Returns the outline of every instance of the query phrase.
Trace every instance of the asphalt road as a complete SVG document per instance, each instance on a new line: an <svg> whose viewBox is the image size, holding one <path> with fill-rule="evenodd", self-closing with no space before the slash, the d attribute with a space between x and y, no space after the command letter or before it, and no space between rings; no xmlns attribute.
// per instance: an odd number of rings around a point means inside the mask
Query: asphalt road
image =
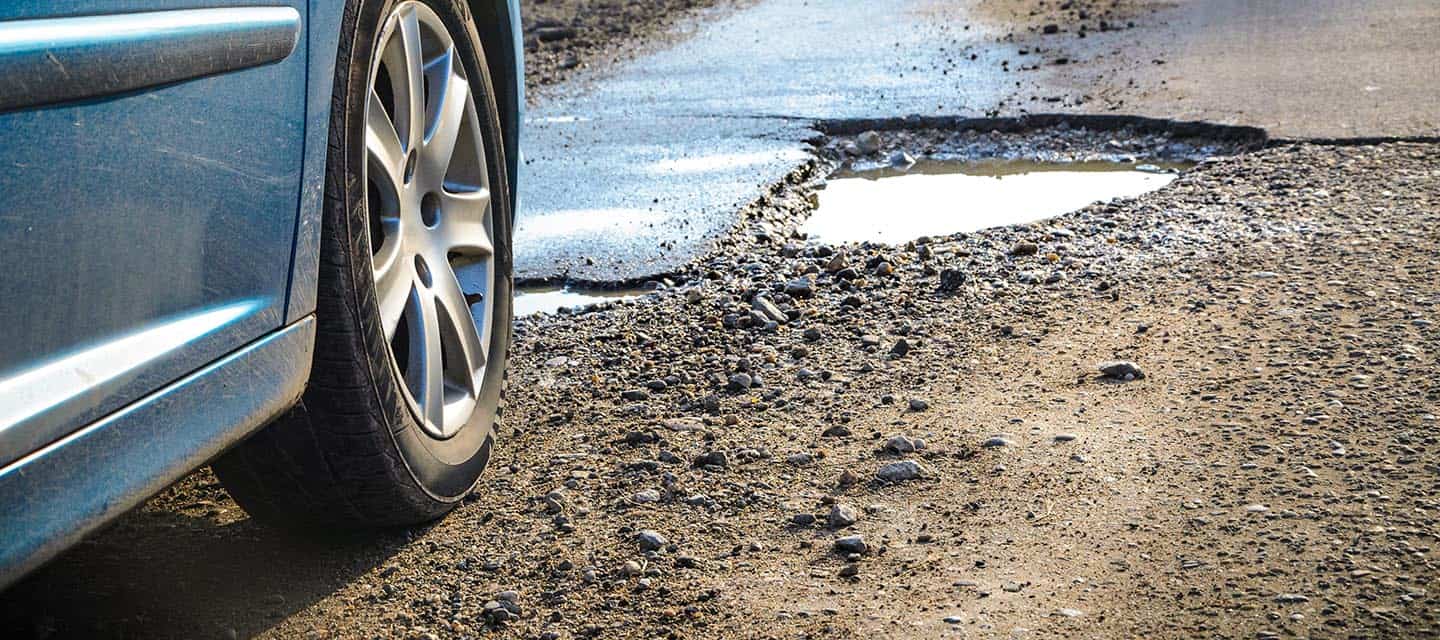
<svg viewBox="0 0 1440 640"><path fill-rule="evenodd" d="M524 145L526 155L517 238L517 275L523 279L634 280L668 272L687 262L733 225L737 209L804 159L815 121L910 115L975 116L1057 112L1123 114L1259 126L1281 138L1424 137L1440 133L1440 56L1436 55L1440 5L1430 0L1351 2L1344 0L1221 1L1135 5L1119 30L1098 31L1093 18L1083 38L1074 22L1057 22L1058 33L1045 34L1044 24L1019 25L995 18L1007 10L1023 16L1031 2L955 2L937 0L765 0L734 12L709 14L678 44L581 77L530 111Z"/></svg>

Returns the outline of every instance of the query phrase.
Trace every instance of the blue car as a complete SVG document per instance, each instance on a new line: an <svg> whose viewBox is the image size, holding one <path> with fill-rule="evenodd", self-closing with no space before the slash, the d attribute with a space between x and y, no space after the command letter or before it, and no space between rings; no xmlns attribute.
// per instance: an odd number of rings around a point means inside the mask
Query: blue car
<svg viewBox="0 0 1440 640"><path fill-rule="evenodd" d="M211 0L95 0L9 0L0 3L0 586L4 586L207 461L237 501L256 519L293 527L377 527L412 524L440 517L471 491L490 456L501 406L512 314L511 235L523 93L522 51L517 0Z"/></svg>

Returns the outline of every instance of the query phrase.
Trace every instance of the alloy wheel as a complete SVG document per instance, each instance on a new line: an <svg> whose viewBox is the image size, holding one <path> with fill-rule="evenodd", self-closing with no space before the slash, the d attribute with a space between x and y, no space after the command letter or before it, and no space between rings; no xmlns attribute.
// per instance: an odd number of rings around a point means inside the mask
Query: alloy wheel
<svg viewBox="0 0 1440 640"><path fill-rule="evenodd" d="M383 24L369 78L365 116L366 161L364 167L372 265L380 319L409 407L426 432L437 439L454 436L473 415L487 366L494 302L495 253L489 175L474 97L454 42L440 18L429 7L414 1L397 4Z"/></svg>

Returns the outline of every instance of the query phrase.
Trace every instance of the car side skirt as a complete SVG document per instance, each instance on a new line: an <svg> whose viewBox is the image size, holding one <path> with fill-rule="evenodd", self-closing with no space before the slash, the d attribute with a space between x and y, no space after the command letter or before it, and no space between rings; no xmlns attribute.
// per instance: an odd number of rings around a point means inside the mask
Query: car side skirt
<svg viewBox="0 0 1440 640"><path fill-rule="evenodd" d="M203 464L279 415L298 401L309 375L315 335L315 319L311 316L276 331L90 425L0 469L0 589L8 585L85 536Z"/></svg>

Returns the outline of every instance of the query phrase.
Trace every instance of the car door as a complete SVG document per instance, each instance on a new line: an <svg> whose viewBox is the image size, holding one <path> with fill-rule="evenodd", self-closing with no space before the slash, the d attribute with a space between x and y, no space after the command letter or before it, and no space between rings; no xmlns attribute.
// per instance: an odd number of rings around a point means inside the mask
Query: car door
<svg viewBox="0 0 1440 640"><path fill-rule="evenodd" d="M0 3L0 467L278 328L283 321L295 229L302 158L306 80L303 0L262 0L207 6L205 0L8 0Z"/></svg>

